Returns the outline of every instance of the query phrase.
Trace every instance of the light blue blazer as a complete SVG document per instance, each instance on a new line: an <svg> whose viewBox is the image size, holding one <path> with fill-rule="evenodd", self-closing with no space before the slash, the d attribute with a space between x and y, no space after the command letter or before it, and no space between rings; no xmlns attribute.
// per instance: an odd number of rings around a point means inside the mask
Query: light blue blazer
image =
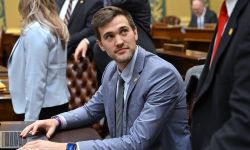
<svg viewBox="0 0 250 150"><path fill-rule="evenodd" d="M124 106L125 110L123 114L123 131L124 135L121 137L115 138L115 104L116 86L118 78L117 66L113 60L106 68L103 77L103 82L99 89L89 102L84 106L69 112L58 115L64 118L65 124L64 124L66 128L70 128L88 125L99 120L106 115L110 134L112 138L103 140L82 141L77 143L80 149L97 150L164 150L185 150L190 149L190 135L188 127L186 97L184 85L182 78L176 69L169 63L154 54L150 53L139 47L131 81L130 82Z"/></svg>
<svg viewBox="0 0 250 150"><path fill-rule="evenodd" d="M66 81L66 53L66 49L63 49L61 45L61 41L56 38L51 33L48 29L41 25L37 22L34 22L26 27L13 48L12 52L9 59L8 64L9 89L10 91L12 102L15 113L20 114L25 113L25 121L38 119L41 108L47 107L51 107L67 103L68 101L69 94Z"/></svg>

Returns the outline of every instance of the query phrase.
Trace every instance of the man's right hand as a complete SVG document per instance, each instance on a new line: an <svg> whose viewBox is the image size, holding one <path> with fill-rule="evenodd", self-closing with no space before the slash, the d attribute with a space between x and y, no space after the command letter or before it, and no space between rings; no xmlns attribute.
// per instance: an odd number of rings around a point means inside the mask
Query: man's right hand
<svg viewBox="0 0 250 150"><path fill-rule="evenodd" d="M85 39L81 40L81 41L78 45L75 51L74 56L75 61L78 62L79 58L82 57L86 57L86 53L88 48L88 43L89 45L88 41L85 41L88 39Z"/></svg>
<svg viewBox="0 0 250 150"><path fill-rule="evenodd" d="M30 132L33 136L34 135L40 130L38 129L42 129L46 131L46 136L48 139L52 136L56 129L59 124L59 122L55 119L48 119L44 120L40 120L36 121L33 123L24 128L20 135L21 137L25 138Z"/></svg>

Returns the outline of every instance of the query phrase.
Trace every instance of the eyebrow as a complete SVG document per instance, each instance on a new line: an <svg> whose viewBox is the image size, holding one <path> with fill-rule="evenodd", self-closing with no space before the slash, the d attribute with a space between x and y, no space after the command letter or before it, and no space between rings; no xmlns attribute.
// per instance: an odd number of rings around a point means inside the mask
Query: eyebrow
<svg viewBox="0 0 250 150"><path fill-rule="evenodd" d="M109 31L107 32L103 35L103 38L105 38L105 37L113 34L114 33L116 32ZM118 33L120 32L120 30L125 29L129 29L129 27L127 26L121 26L120 28L119 26Z"/></svg>

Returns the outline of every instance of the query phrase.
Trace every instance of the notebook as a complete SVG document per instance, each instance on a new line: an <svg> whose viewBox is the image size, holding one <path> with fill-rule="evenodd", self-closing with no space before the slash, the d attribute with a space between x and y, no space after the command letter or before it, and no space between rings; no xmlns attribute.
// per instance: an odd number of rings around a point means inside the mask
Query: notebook
<svg viewBox="0 0 250 150"><path fill-rule="evenodd" d="M28 135L27 138L24 139L19 136L21 132L22 131L0 131L0 149L16 149L21 147L26 143L30 141L41 139L43 140L47 140L46 136L44 135L38 135L32 136L34 135Z"/></svg>

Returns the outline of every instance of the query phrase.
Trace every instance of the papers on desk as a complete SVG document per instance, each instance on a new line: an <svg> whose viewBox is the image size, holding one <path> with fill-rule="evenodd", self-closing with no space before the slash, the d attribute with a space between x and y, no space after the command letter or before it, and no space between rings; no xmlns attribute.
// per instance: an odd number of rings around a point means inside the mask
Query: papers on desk
<svg viewBox="0 0 250 150"><path fill-rule="evenodd" d="M5 92L6 91L6 87L0 80L0 92Z"/></svg>

